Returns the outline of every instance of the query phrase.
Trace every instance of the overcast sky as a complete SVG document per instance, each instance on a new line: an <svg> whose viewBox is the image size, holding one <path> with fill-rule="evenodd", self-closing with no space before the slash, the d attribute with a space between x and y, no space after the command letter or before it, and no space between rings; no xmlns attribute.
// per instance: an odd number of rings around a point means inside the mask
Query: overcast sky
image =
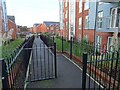
<svg viewBox="0 0 120 90"><path fill-rule="evenodd" d="M34 23L42 23L44 21L59 21L59 4L58 0L6 0L7 12L8 15L14 15L16 20L16 23L19 25L25 25L29 27L33 26Z"/></svg>

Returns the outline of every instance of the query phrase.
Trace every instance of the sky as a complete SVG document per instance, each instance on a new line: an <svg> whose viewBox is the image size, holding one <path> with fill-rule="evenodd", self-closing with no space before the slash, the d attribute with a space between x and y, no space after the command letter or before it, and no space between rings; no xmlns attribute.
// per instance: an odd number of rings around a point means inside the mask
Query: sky
<svg viewBox="0 0 120 90"><path fill-rule="evenodd" d="M13 15L15 16L15 20L17 25L21 25L25 26L32 27L34 23L42 23L44 21L59 21L59 1L57 0L6 0L7 11L7 15Z"/></svg>

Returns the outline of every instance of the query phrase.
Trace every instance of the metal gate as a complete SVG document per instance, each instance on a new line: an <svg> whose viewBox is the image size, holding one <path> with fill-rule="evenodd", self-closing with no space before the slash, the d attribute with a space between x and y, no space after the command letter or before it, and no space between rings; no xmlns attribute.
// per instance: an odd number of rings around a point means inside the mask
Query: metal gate
<svg viewBox="0 0 120 90"><path fill-rule="evenodd" d="M31 51L31 55L28 67L27 78L27 82L32 82L37 81L50 79L57 78L56 59L56 43L53 44L53 46L47 47L42 40L39 39L39 44L38 42L33 44L33 48L26 48L26 50L28 49L32 49Z"/></svg>

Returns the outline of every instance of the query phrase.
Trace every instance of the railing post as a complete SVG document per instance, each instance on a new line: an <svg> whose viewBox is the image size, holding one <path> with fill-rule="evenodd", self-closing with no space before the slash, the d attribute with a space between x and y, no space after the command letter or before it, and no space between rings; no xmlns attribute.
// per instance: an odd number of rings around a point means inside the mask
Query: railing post
<svg viewBox="0 0 120 90"><path fill-rule="evenodd" d="M62 54L63 52L63 35L62 37Z"/></svg>
<svg viewBox="0 0 120 90"><path fill-rule="evenodd" d="M83 66L82 79L82 90L86 90L86 78L87 66L87 52L84 52L83 55Z"/></svg>
<svg viewBox="0 0 120 90"><path fill-rule="evenodd" d="M5 59L1 58L3 59L0 59L0 89L3 90L8 90L9 89L8 78L7 67L6 66Z"/></svg>
<svg viewBox="0 0 120 90"><path fill-rule="evenodd" d="M53 45L54 43L54 35L53 37Z"/></svg>
<svg viewBox="0 0 120 90"><path fill-rule="evenodd" d="M56 51L56 43L54 43L54 58L55 70L55 78L57 78L57 64Z"/></svg>
<svg viewBox="0 0 120 90"><path fill-rule="evenodd" d="M72 59L72 38L71 36L70 43L70 59Z"/></svg>

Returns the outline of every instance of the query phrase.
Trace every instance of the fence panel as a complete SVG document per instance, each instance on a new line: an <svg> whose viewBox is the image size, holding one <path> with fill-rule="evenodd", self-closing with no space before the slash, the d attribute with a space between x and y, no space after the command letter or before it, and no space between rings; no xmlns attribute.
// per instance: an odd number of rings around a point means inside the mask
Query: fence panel
<svg viewBox="0 0 120 90"><path fill-rule="evenodd" d="M99 88L95 85L97 81L98 84L100 89L103 88L110 89L115 90L113 89L117 89L119 90L120 86L119 83L120 83L119 79L120 71L120 51L108 51L103 53L99 53L99 55L97 51L95 52L88 53L87 59L88 57L87 65L86 69L88 74L90 75L89 80L89 84L88 84L89 86L88 87L90 88L90 82L91 84L90 80L91 76L94 80L94 88ZM83 65L85 61L83 59Z"/></svg>
<svg viewBox="0 0 120 90"><path fill-rule="evenodd" d="M4 62L2 62L2 65L5 65L2 67L3 71L2 69L3 78L5 79L1 80L4 82L2 83L3 87L2 88L6 90L6 89L10 89L12 90L14 88L20 88L19 84L20 85L21 84L18 78L19 78L20 71L23 65L25 68L24 67L25 72L26 70L28 63L29 59L30 51L29 52L25 52L23 48L26 47L32 47L32 44L34 40L34 36L32 36L32 37L24 41L19 47L15 49L14 54L13 52L9 58L7 56L4 60ZM5 82L9 83L8 84L4 85ZM26 54L29 54L27 57ZM25 74L27 73L23 73Z"/></svg>

